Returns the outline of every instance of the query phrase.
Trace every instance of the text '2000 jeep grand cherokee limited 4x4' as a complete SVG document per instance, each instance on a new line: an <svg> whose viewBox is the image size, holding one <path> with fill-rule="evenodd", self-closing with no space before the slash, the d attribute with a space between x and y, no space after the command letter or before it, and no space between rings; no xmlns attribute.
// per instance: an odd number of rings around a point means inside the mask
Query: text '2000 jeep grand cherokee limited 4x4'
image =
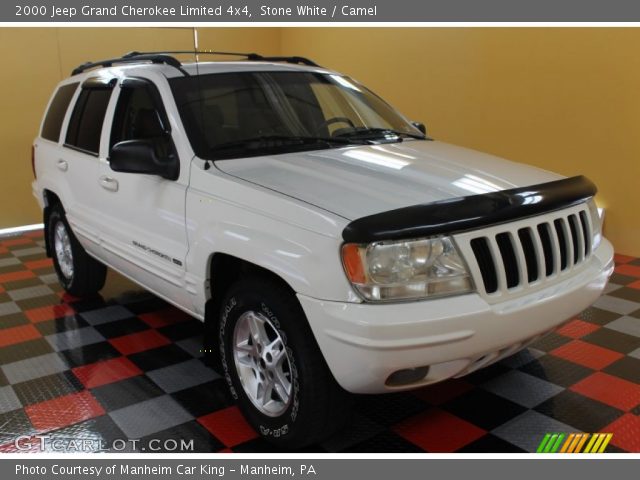
<svg viewBox="0 0 640 480"><path fill-rule="evenodd" d="M47 248L64 289L76 296L95 294L104 284L107 265L205 323L205 351L214 352L217 365L248 421L260 434L284 447L300 447L328 436L346 420L352 393L382 393L414 388L467 374L512 354L582 311L599 297L612 271L612 246L601 235L601 219L594 202L595 186L583 176L569 178L428 139L422 125L410 122L361 84L300 57L262 57L251 53L243 61L183 64L168 54L132 53L123 57L80 66L54 92L34 146L34 193L44 210Z"/></svg>

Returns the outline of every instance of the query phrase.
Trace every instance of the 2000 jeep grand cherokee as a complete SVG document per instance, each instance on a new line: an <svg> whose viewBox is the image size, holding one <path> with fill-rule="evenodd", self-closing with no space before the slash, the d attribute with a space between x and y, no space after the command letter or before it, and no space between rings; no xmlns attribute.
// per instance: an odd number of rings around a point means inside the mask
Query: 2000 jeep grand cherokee
<svg viewBox="0 0 640 480"><path fill-rule="evenodd" d="M248 56L244 61L182 64L170 55L133 53L121 58L80 66L54 92L34 146L34 193L44 210L47 246L64 289L76 296L95 294L104 284L107 265L206 323L204 350L213 351L234 398L257 432L284 447L300 447L326 437L341 425L349 413L350 393L378 393L414 388L466 374L513 354L590 305L600 295L612 270L612 247L601 235L601 221L593 199L597 188L583 176L570 178L428 139L421 124L412 123L359 83L300 58Z"/></svg>

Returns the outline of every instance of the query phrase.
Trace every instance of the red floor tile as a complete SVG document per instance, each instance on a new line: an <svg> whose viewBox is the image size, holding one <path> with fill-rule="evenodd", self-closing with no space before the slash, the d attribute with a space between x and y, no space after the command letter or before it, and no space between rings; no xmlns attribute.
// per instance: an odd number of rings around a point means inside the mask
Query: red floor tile
<svg viewBox="0 0 640 480"><path fill-rule="evenodd" d="M626 286L631 288L640 289L640 280L636 280L638 281L630 282L632 283L626 285Z"/></svg>
<svg viewBox="0 0 640 480"><path fill-rule="evenodd" d="M613 433L613 435L610 443L629 452L636 453L640 453L640 417L627 413L602 429L601 432Z"/></svg>
<svg viewBox="0 0 640 480"><path fill-rule="evenodd" d="M577 364L591 368L595 370L599 370L624 357L624 354L595 345L584 342L580 340L574 340L551 351L550 354L554 355Z"/></svg>
<svg viewBox="0 0 640 480"><path fill-rule="evenodd" d="M11 345L20 343L37 338L41 337L40 333L33 325L29 324L5 329L0 329L0 347L5 347Z"/></svg>
<svg viewBox="0 0 640 480"><path fill-rule="evenodd" d="M125 357L121 357L113 359L107 360L75 368L72 370L74 374L82 383L87 388L93 388L142 374L143 372L138 367Z"/></svg>
<svg viewBox="0 0 640 480"><path fill-rule="evenodd" d="M616 264L616 265L621 264L629 263L631 261L635 259L635 257L626 255L619 254L615 253L617 254L614 254L614 260Z"/></svg>
<svg viewBox="0 0 640 480"><path fill-rule="evenodd" d="M43 402L25 407L25 411L34 427L41 433L71 425L104 414L104 410L90 392L85 390L81 392L68 395Z"/></svg>
<svg viewBox="0 0 640 480"><path fill-rule="evenodd" d="M24 236L20 236L20 237L8 239L1 242L0 244L5 247L15 246L22 245L33 244L33 240L30 238Z"/></svg>
<svg viewBox="0 0 640 480"><path fill-rule="evenodd" d="M36 276L32 271L28 270L23 270L19 271L2 274L0 274L0 283L5 283L33 278Z"/></svg>
<svg viewBox="0 0 640 480"><path fill-rule="evenodd" d="M453 452L485 435L486 431L454 415L439 409L432 409L426 412L407 419L394 427L394 431L407 440L429 452Z"/></svg>
<svg viewBox="0 0 640 480"><path fill-rule="evenodd" d="M76 301L81 300L81 298L77 297L74 296L63 290L57 292L58 295L64 303L72 303Z"/></svg>
<svg viewBox="0 0 640 480"><path fill-rule="evenodd" d="M193 318L186 313L174 307L170 307L165 309L153 312L138 315L139 318L153 328L159 328L190 320Z"/></svg>
<svg viewBox="0 0 640 480"><path fill-rule="evenodd" d="M39 239L44 237L44 230L42 229L37 229L39 230L34 230L25 232L22 234L26 237Z"/></svg>
<svg viewBox="0 0 640 480"><path fill-rule="evenodd" d="M640 266L631 265L625 264L621 265L619 265L615 267L615 272L624 275L636 277L640 278Z"/></svg>
<svg viewBox="0 0 640 480"><path fill-rule="evenodd" d="M40 307L35 309L27 310L24 312L28 319L34 323L42 322L75 314L75 310L70 306L66 304L55 305Z"/></svg>
<svg viewBox="0 0 640 480"><path fill-rule="evenodd" d="M147 330L142 332L141 332L119 337L109 340L110 342L118 351L124 355L128 355L155 348L171 343L168 339L156 331L154 330Z"/></svg>
<svg viewBox="0 0 640 480"><path fill-rule="evenodd" d="M0 286L0 293L4 293L5 291L4 287L1 285Z"/></svg>
<svg viewBox="0 0 640 480"><path fill-rule="evenodd" d="M27 269L34 270L53 266L53 262L51 258L47 258L43 259L25 262L24 265Z"/></svg>
<svg viewBox="0 0 640 480"><path fill-rule="evenodd" d="M451 379L444 382L438 383L430 386L424 387L414 391L414 394L420 398L434 405L440 405L472 389L473 385L462 379Z"/></svg>
<svg viewBox="0 0 640 480"><path fill-rule="evenodd" d="M257 438L257 434L246 421L237 406L232 406L198 418L197 421L203 426L227 447L232 447L253 439Z"/></svg>
<svg viewBox="0 0 640 480"><path fill-rule="evenodd" d="M602 372L596 372L570 387L570 390L590 398L626 411L630 410L640 404L640 385L631 382Z"/></svg>
<svg viewBox="0 0 640 480"><path fill-rule="evenodd" d="M0 254L5 254L9 252L9 250L5 247L0 244Z"/></svg>
<svg viewBox="0 0 640 480"><path fill-rule="evenodd" d="M580 320L578 319L574 319L560 328L556 332L561 335L576 339L580 338L601 328L598 325Z"/></svg>

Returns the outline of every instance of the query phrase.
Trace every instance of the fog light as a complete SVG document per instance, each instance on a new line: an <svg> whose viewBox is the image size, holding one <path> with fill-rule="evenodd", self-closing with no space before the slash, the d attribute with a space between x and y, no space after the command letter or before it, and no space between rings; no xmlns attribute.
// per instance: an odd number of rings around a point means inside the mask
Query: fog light
<svg viewBox="0 0 640 480"><path fill-rule="evenodd" d="M429 371L429 366L424 366L420 367L400 370L393 373L389 376L385 382L387 386L396 387L407 385L421 381L426 377Z"/></svg>

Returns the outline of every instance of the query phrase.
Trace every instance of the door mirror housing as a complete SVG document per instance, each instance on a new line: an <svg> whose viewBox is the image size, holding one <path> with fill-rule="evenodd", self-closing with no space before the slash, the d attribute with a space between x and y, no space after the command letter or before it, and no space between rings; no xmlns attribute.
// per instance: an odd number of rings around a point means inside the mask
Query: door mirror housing
<svg viewBox="0 0 640 480"><path fill-rule="evenodd" d="M128 140L117 143L112 148L109 160L111 169L117 172L157 175L165 179L174 180L178 178L179 174L179 165L177 157L174 153L169 154L166 158L159 158L157 154L152 140L144 139L135 139L133 140Z"/></svg>
<svg viewBox="0 0 640 480"><path fill-rule="evenodd" d="M426 132L427 132L425 124L418 122L412 121L414 122L411 122L413 126L419 130L420 132L426 136Z"/></svg>

